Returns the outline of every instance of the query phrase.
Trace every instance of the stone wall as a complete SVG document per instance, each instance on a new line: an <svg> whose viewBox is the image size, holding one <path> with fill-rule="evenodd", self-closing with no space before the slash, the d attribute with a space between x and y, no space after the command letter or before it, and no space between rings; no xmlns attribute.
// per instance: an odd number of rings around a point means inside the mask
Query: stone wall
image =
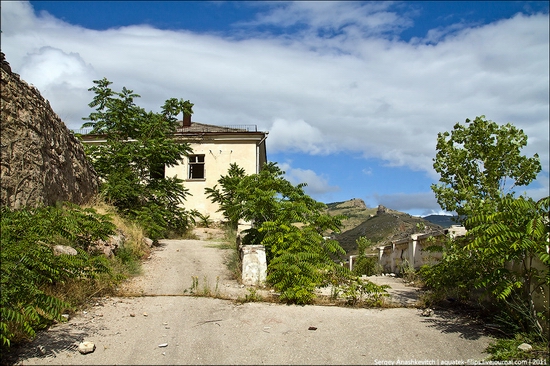
<svg viewBox="0 0 550 366"><path fill-rule="evenodd" d="M18 74L12 72L4 54L1 53L1 113L0 126L1 138L0 205L13 208L32 207L54 204L58 201L68 201L78 204L86 203L97 191L98 187L97 175L85 157L83 147L79 140L72 134L36 88L21 80Z"/></svg>

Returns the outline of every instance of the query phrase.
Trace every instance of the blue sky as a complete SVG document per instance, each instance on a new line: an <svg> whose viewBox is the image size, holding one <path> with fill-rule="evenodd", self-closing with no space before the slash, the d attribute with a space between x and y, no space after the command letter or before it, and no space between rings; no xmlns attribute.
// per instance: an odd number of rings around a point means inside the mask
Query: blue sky
<svg viewBox="0 0 550 366"><path fill-rule="evenodd" d="M268 132L268 159L279 163L292 183L308 182L307 192L316 199L327 203L361 197L371 208L379 204L416 215L441 212L429 187L439 179L432 168L437 132L450 131L455 123L481 115L502 124L510 122L523 129L530 138L525 154L539 153L544 169L534 184L517 190L538 198L549 194L549 29L548 2L505 1L403 2L293 2L91 1L1 1L2 49L15 72L39 89L70 129L80 128L81 118L89 114L92 80L107 77L116 89L126 86L142 96L138 104L155 111L170 97L190 99L195 104L193 120L217 125L254 124Z"/></svg>

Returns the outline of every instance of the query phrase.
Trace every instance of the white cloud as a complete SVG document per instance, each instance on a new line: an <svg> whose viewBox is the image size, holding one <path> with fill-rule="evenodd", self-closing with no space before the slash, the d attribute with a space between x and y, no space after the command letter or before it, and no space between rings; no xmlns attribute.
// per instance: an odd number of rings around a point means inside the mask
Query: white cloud
<svg viewBox="0 0 550 366"><path fill-rule="evenodd" d="M359 34L377 34L394 31L412 24L411 20L388 10L393 5L388 2L367 2L369 3L350 1L328 2L281 2L277 7L271 7L265 12L260 14L256 20L240 25L256 26L261 25L274 25L280 27L302 26L306 31L314 34L323 31L322 35L325 39L341 33L351 36Z"/></svg>
<svg viewBox="0 0 550 366"><path fill-rule="evenodd" d="M81 111L83 106L87 105L90 101L90 96L87 90L90 86L90 80L98 79L97 75L91 65L87 65L79 55L75 53L66 53L61 50L52 47L44 46L35 52L27 55L24 60L24 64L20 72L24 75L26 80L31 81L37 87L45 98L51 100L55 100L55 105L54 110L63 120Z"/></svg>
<svg viewBox="0 0 550 366"><path fill-rule="evenodd" d="M270 133L270 148L277 151L302 152L314 154L323 153L329 153L333 148L327 146L326 141L331 140L323 135L319 129L302 120L293 121L289 121L282 119L276 119L269 129Z"/></svg>
<svg viewBox="0 0 550 366"><path fill-rule="evenodd" d="M294 185L305 183L308 185L303 189L307 194L319 200L328 193L340 191L339 187L330 185L327 177L318 174L312 170L296 168L292 168L291 162L279 163L278 165L285 173L285 178Z"/></svg>
<svg viewBox="0 0 550 366"><path fill-rule="evenodd" d="M256 20L256 25L275 24L288 26L303 25L305 29L295 34L269 35L249 32L252 36L240 39L181 31L159 30L144 25L97 31L71 25L46 14L35 15L27 2L2 2L2 49L15 72L20 73L23 79L37 86L70 128L80 128L82 117L91 113L87 105L93 95L86 91L94 78L107 77L117 90L125 86L143 96L137 102L147 109L158 110L165 100L172 97L189 99L195 104L193 120L216 124L256 124L262 129L271 131L267 144L270 151L300 151L315 155L349 150L368 158L382 158L391 166L406 166L431 173L437 133L450 130L455 123L483 114L489 119L502 123L511 122L525 131L530 137L526 155L538 152L546 173L549 165L549 54L548 15L517 16L488 25L472 27L464 24L433 31L424 39L406 43L393 37L411 21L392 10L393 3L296 2L273 5Z"/></svg>
<svg viewBox="0 0 550 366"><path fill-rule="evenodd" d="M369 168L366 168L362 169L362 173L365 175L369 176L373 174L372 170L369 166Z"/></svg>

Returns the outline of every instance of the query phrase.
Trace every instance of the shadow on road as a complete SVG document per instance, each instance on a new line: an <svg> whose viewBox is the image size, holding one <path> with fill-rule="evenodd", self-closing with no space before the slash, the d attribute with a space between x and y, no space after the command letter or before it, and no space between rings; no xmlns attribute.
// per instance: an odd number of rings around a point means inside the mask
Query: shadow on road
<svg viewBox="0 0 550 366"><path fill-rule="evenodd" d="M24 364L26 359L33 358L42 358L40 359L55 358L61 351L67 351L78 352L78 345L90 334L90 330L72 329L68 330L60 327L37 332L37 337L29 344L23 344L22 346L13 348L6 354L2 356L2 365Z"/></svg>
<svg viewBox="0 0 550 366"><path fill-rule="evenodd" d="M419 294L413 289L395 289L391 288L393 289L388 289L388 293L390 294L390 302L394 303L401 306L408 307L412 307L416 306L419 298Z"/></svg>
<svg viewBox="0 0 550 366"><path fill-rule="evenodd" d="M434 317L428 317L423 320L424 323L429 323L428 326L436 329L445 334L457 333L461 338L469 340L477 340L485 335L482 327L476 324L470 319L461 317L451 312L445 311L438 311Z"/></svg>

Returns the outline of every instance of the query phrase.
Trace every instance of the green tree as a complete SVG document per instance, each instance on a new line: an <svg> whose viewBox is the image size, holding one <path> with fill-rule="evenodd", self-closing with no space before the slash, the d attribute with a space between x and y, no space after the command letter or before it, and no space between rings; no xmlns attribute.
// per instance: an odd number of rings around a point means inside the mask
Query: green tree
<svg viewBox="0 0 550 366"><path fill-rule="evenodd" d="M542 338L544 333L540 321L547 320L548 303L544 312L538 313L535 309L535 295L548 298L547 292L550 285L550 274L548 269L550 264L549 245L549 234L550 230L548 217L550 204L550 197L546 197L538 201L522 197L516 198L507 197L500 202L497 211L487 214L474 215L467 220L467 224L472 227L468 234L473 239L465 246L465 250L476 253L491 265L484 266L484 270L475 280L474 285L478 288L488 289L500 302L504 302L505 306L509 307L509 313L519 313L516 317L523 331L536 331Z"/></svg>
<svg viewBox="0 0 550 366"><path fill-rule="evenodd" d="M514 194L513 187L524 186L533 181L541 170L539 159L537 154L530 158L522 155L520 150L527 145L527 137L524 132L510 124L501 126L481 116L472 121L466 119L466 125L457 123L451 132L438 133L437 142L437 151L433 167L440 176L440 183L431 185L439 204L444 210L456 212L462 220L474 213L494 211L499 200L504 197L512 197Z"/></svg>
<svg viewBox="0 0 550 366"><path fill-rule="evenodd" d="M334 276L344 276L347 269L335 263L334 259L346 253L335 240L326 240L323 236L326 232L340 231L342 216L331 216L326 213L326 205L316 201L306 194L303 189L306 184L293 185L284 178L284 172L274 163L269 163L257 174L241 176L243 172L233 166L231 174L219 180L220 188L215 187L210 191L211 197L232 210L227 216L235 215L232 220L242 219L253 223L253 227L245 232L243 244L261 244L265 246L268 263L268 282L281 293L281 300L291 303L303 304L311 302L315 296L314 292L317 287L330 284Z"/></svg>
<svg viewBox="0 0 550 366"><path fill-rule="evenodd" d="M182 207L188 191L183 187L183 180L172 177L165 177L164 172L165 166L174 166L186 155L192 152L188 144L176 141L173 137L177 127L176 117L179 113L192 114L192 103L174 98L168 99L163 106L161 113L147 112L133 102L139 95L124 87L120 93L110 89L111 82L105 79L94 81L95 86L88 90L95 92L95 96L89 106L96 109L85 120L83 128L93 127L91 133L105 135L106 144L85 144L86 152L101 180L100 192L124 215L142 222L146 227L149 236L154 240L167 235L170 231L181 233L187 229L192 215Z"/></svg>
<svg viewBox="0 0 550 366"><path fill-rule="evenodd" d="M221 176L218 180L218 184L211 188L205 188L205 192L210 200L214 203L218 203L219 207L218 211L223 212L224 216L228 221L231 228L235 230L237 229L239 220L241 216L241 206L237 189L241 181L246 175L244 168L239 167L236 163L231 163L227 175Z"/></svg>
<svg viewBox="0 0 550 366"><path fill-rule="evenodd" d="M506 324L515 326L516 330L541 332L540 317L534 310L534 295L548 285L548 271L533 264L538 259L543 267L548 265L548 197L536 202L528 198L515 196L514 187L527 185L535 179L541 168L537 153L531 158L521 155L520 150L527 145L527 137L524 132L509 124L501 126L480 116L473 121L466 119L466 126L457 123L451 133L446 132L438 134L437 153L433 167L441 175L440 184L431 186L441 207L448 211L456 211L468 230L467 236L448 241L443 247L443 258L438 264L421 268L421 274L427 285L440 294L455 294L461 299L471 299L474 289L483 290L487 298L497 304L507 319Z"/></svg>
<svg viewBox="0 0 550 366"><path fill-rule="evenodd" d="M356 258L355 256L354 263L352 273L357 276L365 275L370 276L378 273L378 261L376 257L368 257L366 254L366 250L372 247L372 242L365 237L362 236L356 239L356 243L358 247L358 254Z"/></svg>

